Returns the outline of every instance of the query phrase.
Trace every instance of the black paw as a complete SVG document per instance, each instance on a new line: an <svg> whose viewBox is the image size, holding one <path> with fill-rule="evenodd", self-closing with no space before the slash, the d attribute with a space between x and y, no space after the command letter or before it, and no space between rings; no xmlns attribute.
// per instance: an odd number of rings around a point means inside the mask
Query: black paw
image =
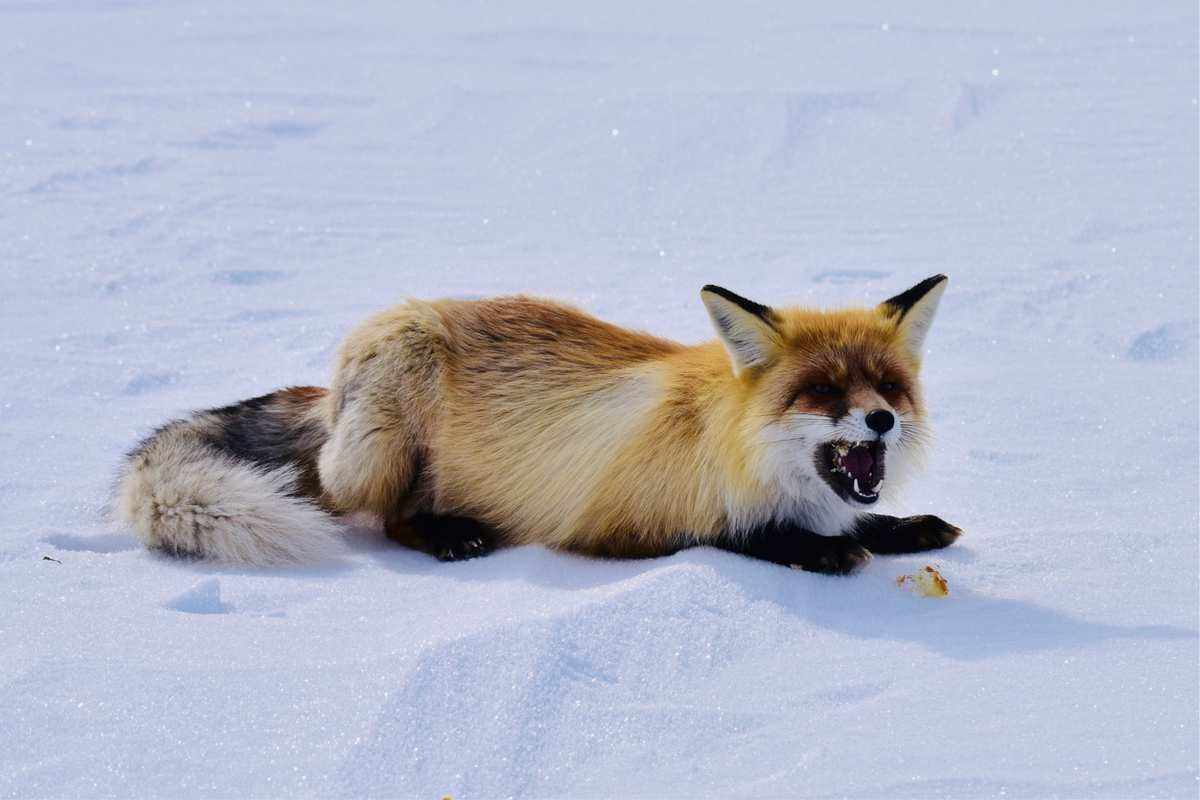
<svg viewBox="0 0 1200 800"><path fill-rule="evenodd" d="M494 543L482 537L479 537L443 545L436 555L439 560L445 562L467 560L487 555L495 549Z"/></svg>
<svg viewBox="0 0 1200 800"><path fill-rule="evenodd" d="M808 552L802 554L797 562L792 564L793 568L824 574L839 575L850 574L862 568L871 558L871 553L851 536L822 537L814 536L806 543Z"/></svg>
<svg viewBox="0 0 1200 800"><path fill-rule="evenodd" d="M944 548L954 543L963 534L960 529L933 515L920 515L901 519L892 534L898 545L903 545L909 548L906 552L919 552Z"/></svg>
<svg viewBox="0 0 1200 800"><path fill-rule="evenodd" d="M415 535L410 541L410 545L426 552L443 561L458 561L481 557L493 552L500 543L498 533L487 525L469 517L420 513L406 520L407 529Z"/></svg>
<svg viewBox="0 0 1200 800"><path fill-rule="evenodd" d="M864 515L859 521L854 535L861 544L876 554L898 554L915 553L944 548L956 541L962 533L960 529L935 516L923 515L901 518L882 515Z"/></svg>

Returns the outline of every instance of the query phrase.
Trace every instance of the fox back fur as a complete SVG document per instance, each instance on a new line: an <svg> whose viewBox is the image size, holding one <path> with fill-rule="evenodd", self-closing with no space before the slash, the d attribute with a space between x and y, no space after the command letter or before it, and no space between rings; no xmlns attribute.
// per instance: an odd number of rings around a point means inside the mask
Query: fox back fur
<svg viewBox="0 0 1200 800"><path fill-rule="evenodd" d="M786 522L828 536L846 533L879 498L891 495L918 460L929 436L919 379L922 346L947 279L937 275L876 307L829 311L763 306L715 286L700 293L719 339L691 347L619 327L557 302L520 296L480 300L409 301L366 320L341 346L330 388L292 388L167 424L130 452L118 483L118 512L148 546L169 552L257 564L311 561L338 547L336 516L366 511L384 519L391 538L432 553L437 545L414 521L438 516L475 522L506 544L534 543L589 554L631 557L664 554L692 545L734 540L766 525Z"/></svg>

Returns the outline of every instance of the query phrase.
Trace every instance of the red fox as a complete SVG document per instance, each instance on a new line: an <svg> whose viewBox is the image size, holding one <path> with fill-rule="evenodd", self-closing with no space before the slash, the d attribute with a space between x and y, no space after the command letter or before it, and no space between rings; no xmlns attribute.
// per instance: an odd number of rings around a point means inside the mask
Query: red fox
<svg viewBox="0 0 1200 800"><path fill-rule="evenodd" d="M342 344L330 388L291 388L166 424L135 448L127 458L117 487L119 513L147 546L178 554L257 564L288 563L318 558L338 542L334 518L357 511L377 515L391 539L448 561L483 555L499 546L529 544L610 557L658 556L696 545L711 545L810 571L848 574L877 553L903 553L946 547L961 530L933 516L897 518L868 512L882 498L890 497L918 462L930 436L918 378L922 347L948 279L938 274L873 308L827 311L766 307L717 286L704 286L701 296L719 339L693 347L616 326L560 303L522 296L477 300L410 301L368 319Z"/></svg>

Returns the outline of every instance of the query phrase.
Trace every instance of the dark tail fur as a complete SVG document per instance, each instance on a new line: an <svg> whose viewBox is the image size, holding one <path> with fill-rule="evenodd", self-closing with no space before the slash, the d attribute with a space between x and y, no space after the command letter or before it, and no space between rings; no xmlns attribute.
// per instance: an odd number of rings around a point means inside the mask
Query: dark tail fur
<svg viewBox="0 0 1200 800"><path fill-rule="evenodd" d="M316 386L285 389L223 408L199 412L161 427L128 455L118 486L117 511L148 547L175 553L258 565L305 562L321 559L337 549L336 523L320 506L321 489L317 466L318 455L329 434L320 403L327 391Z"/></svg>

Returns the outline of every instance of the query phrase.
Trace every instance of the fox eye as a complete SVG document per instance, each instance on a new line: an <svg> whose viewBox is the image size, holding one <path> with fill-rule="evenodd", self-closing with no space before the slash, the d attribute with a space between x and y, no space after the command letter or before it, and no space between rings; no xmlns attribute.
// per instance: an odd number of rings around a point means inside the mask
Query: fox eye
<svg viewBox="0 0 1200 800"><path fill-rule="evenodd" d="M806 387L808 392L815 395L829 396L838 393L838 389L830 383L816 383L810 384Z"/></svg>
<svg viewBox="0 0 1200 800"><path fill-rule="evenodd" d="M893 381L884 381L880 383L878 388L881 393L886 394L894 394L900 390L900 383Z"/></svg>

